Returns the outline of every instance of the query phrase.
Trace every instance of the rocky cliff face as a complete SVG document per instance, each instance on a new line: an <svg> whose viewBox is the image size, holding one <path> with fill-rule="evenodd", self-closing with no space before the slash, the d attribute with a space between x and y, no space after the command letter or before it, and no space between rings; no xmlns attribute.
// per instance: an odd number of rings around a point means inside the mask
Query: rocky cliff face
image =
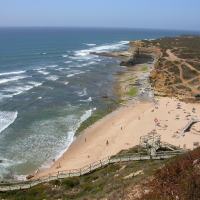
<svg viewBox="0 0 200 200"><path fill-rule="evenodd" d="M144 42L140 41L134 41L129 43L130 46L128 52L132 55L126 60L121 62L121 65L128 66L132 66L138 64L147 63L149 60L156 59L160 56L160 52L161 53L159 49L153 46L146 46L146 44Z"/></svg>
<svg viewBox="0 0 200 200"><path fill-rule="evenodd" d="M180 99L180 100L197 102L200 101L200 37L194 36L185 36L183 37L169 38L165 38L154 40L150 40L136 41L130 42L128 51L98 53L98 55L117 57L121 60L121 65L130 67L137 64L146 63L154 59L155 66L151 73L150 77L152 88L154 89L155 95L162 96L176 97Z"/></svg>

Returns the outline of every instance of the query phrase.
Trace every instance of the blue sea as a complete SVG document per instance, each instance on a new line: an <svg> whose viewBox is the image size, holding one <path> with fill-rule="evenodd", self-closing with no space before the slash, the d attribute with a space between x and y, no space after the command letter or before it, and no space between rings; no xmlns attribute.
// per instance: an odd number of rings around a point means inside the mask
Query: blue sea
<svg viewBox="0 0 200 200"><path fill-rule="evenodd" d="M189 34L189 32L179 31L170 31L135 29L64 28L0 28L0 179L21 178L25 175L34 171L40 167L46 167L51 164L53 158L57 158L67 149L75 137L76 131L82 122L88 118L95 112L101 109L106 109L110 103L101 97L108 96L110 100L117 99L113 86L116 80L115 74L124 70L116 59L91 55L90 52L98 52L122 50L128 48L128 41L132 40L160 38L166 36L174 36L182 34Z"/></svg>

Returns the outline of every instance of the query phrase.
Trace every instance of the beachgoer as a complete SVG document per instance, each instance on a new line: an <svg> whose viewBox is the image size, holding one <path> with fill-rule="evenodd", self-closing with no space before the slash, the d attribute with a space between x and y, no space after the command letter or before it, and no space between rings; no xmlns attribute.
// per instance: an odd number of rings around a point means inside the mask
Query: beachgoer
<svg viewBox="0 0 200 200"><path fill-rule="evenodd" d="M109 145L109 141L107 139L106 143L107 147Z"/></svg>
<svg viewBox="0 0 200 200"><path fill-rule="evenodd" d="M60 162L58 166L57 167L57 168L61 168Z"/></svg>

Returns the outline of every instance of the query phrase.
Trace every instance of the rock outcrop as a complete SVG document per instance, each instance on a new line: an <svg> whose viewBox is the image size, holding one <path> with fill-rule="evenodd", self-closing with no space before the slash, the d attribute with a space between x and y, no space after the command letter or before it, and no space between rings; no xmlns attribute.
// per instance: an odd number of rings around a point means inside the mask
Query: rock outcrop
<svg viewBox="0 0 200 200"><path fill-rule="evenodd" d="M186 101L191 101L195 102L200 101L200 41L200 37L196 36L181 36L183 37L169 38L165 38L154 40L150 40L136 41L130 42L128 51L113 52L93 53L94 54L104 56L118 57L121 61L121 65L130 67L139 64L154 60L155 66L151 73L150 77L152 88L154 89L155 95L161 96L176 97L181 100Z"/></svg>

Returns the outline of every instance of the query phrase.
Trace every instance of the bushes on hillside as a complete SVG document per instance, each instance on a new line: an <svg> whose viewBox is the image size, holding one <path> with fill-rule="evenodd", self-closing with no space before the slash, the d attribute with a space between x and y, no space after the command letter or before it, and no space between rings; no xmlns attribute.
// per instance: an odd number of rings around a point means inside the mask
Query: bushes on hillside
<svg viewBox="0 0 200 200"><path fill-rule="evenodd" d="M178 158L174 159L156 172L154 180L150 184L151 192L143 196L141 200L199 200L200 198L200 148L192 151Z"/></svg>

